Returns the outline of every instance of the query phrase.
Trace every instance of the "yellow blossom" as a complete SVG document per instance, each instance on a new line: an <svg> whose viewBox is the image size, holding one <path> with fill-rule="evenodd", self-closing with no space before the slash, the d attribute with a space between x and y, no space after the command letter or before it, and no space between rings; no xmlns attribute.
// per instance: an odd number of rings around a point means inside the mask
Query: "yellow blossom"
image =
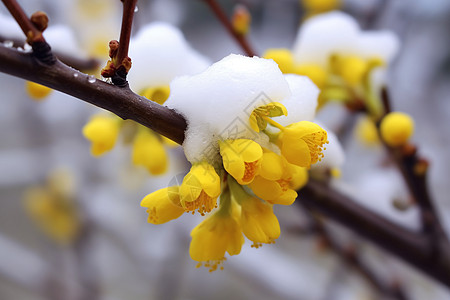
<svg viewBox="0 0 450 300"><path fill-rule="evenodd" d="M262 130L266 129L268 122L268 118L282 116L282 115L287 116L288 112L284 105L278 102L270 102L272 103L255 108L251 114L250 113L249 122L251 127L254 131L259 132Z"/></svg>
<svg viewBox="0 0 450 300"><path fill-rule="evenodd" d="M326 70L320 66L315 64L301 64L303 65L298 65L294 67L293 73L309 77L317 86L319 89L323 89L326 83L328 78L328 74Z"/></svg>
<svg viewBox="0 0 450 300"><path fill-rule="evenodd" d="M27 81L26 84L26 90L29 97L33 99L38 101L42 100L48 96L52 91L52 89L42 85L33 82Z"/></svg>
<svg viewBox="0 0 450 300"><path fill-rule="evenodd" d="M181 145L179 145L179 144L172 140L166 137L161 135L162 140L166 146L167 145L170 148L175 148Z"/></svg>
<svg viewBox="0 0 450 300"><path fill-rule="evenodd" d="M303 167L299 167L299 166L293 164L289 164L289 166L291 174L291 179L289 183L290 188L294 190L298 190L305 186L308 181L309 177L307 169Z"/></svg>
<svg viewBox="0 0 450 300"><path fill-rule="evenodd" d="M293 73L294 71L294 60L291 51L285 48L282 48L278 49L268 49L263 55L264 58L274 60L278 65L282 73Z"/></svg>
<svg viewBox="0 0 450 300"><path fill-rule="evenodd" d="M327 138L327 132L315 123L304 121L295 123L288 126L281 132L278 141L280 145L282 155L291 163L303 167L309 167L313 164L321 160L323 156L324 144L328 143Z"/></svg>
<svg viewBox="0 0 450 300"><path fill-rule="evenodd" d="M235 9L234 10L232 18L231 23L233 27L234 31L240 35L244 35L247 34L250 29L251 17L250 13L244 5L236 5Z"/></svg>
<svg viewBox="0 0 450 300"><path fill-rule="evenodd" d="M141 93L142 96L146 97L146 98L155 102L162 105L168 98L170 94L170 87L168 86L160 86L156 87L147 88L143 91Z"/></svg>
<svg viewBox="0 0 450 300"><path fill-rule="evenodd" d="M220 153L222 157L225 170L241 184L249 184L258 173L260 166L260 159L262 158L263 152L261 146L257 143L251 140L245 139L237 139L233 140L219 141Z"/></svg>
<svg viewBox="0 0 450 300"><path fill-rule="evenodd" d="M306 10L317 13L322 12L330 11L331 10L338 9L341 5L341 0L301 0L301 2Z"/></svg>
<svg viewBox="0 0 450 300"><path fill-rule="evenodd" d="M112 149L116 142L119 133L120 125L120 119L112 115L107 115L99 114L93 116L89 122L84 126L82 132L85 137L92 142L91 151L92 155L99 156Z"/></svg>
<svg viewBox="0 0 450 300"><path fill-rule="evenodd" d="M412 118L408 114L399 112L391 112L383 118L381 122L380 129L381 135L384 141L390 146L396 147L405 144L409 139L413 133L414 129L414 122Z"/></svg>
<svg viewBox="0 0 450 300"><path fill-rule="evenodd" d="M134 164L138 166L142 166L146 167L149 172L154 175L159 175L164 173L167 169L168 162L167 155L162 142L157 135L150 130L146 128L141 128L137 134L134 139L133 144L132 160Z"/></svg>
<svg viewBox="0 0 450 300"><path fill-rule="evenodd" d="M73 241L79 231L80 225L78 215L74 205L70 201L67 197L63 197L53 194L51 190L41 187L34 187L27 190L25 196L25 209L43 232L60 244L66 245Z"/></svg>
<svg viewBox="0 0 450 300"><path fill-rule="evenodd" d="M339 75L351 86L355 86L362 83L363 78L367 72L368 66L367 61L357 56L348 56L340 57L342 56L335 57L335 61L331 64L337 73Z"/></svg>
<svg viewBox="0 0 450 300"><path fill-rule="evenodd" d="M141 206L146 207L148 215L148 222L154 224L162 224L177 218L181 216L185 212L184 208L180 205L179 187L177 186L170 187L164 188L149 194L141 201Z"/></svg>
<svg viewBox="0 0 450 300"><path fill-rule="evenodd" d="M297 192L290 187L290 182L292 178L291 168L289 168L289 164L284 157L281 156L266 150L263 156L261 169L260 172L260 176L256 176L252 183L249 185L255 195L272 204L290 205L294 202L297 196Z"/></svg>
<svg viewBox="0 0 450 300"><path fill-rule="evenodd" d="M239 221L239 211L236 204L231 200L229 190L226 190L221 196L221 207L217 212L210 216L193 229L191 233L192 240L190 246L190 255L192 259L199 262L205 266L210 268L210 272L216 270L222 263L225 259L225 251L230 255L236 255L240 253L242 244L244 243L244 239Z"/></svg>
<svg viewBox="0 0 450 300"><path fill-rule="evenodd" d="M216 200L221 193L220 184L220 179L213 166L204 161L192 165L190 172L185 176L180 187L180 201L183 208L187 211L192 211L193 214L196 209L202 216L216 207Z"/></svg>
<svg viewBox="0 0 450 300"><path fill-rule="evenodd" d="M263 243L273 243L280 236L280 228L278 220L273 212L272 205L268 204L257 198L249 195L241 186L231 179L229 181L232 194L234 198L241 206L241 224L244 235L253 242L255 247L259 247Z"/></svg>
<svg viewBox="0 0 450 300"><path fill-rule="evenodd" d="M374 122L368 117L365 117L360 119L356 125L355 130L355 134L357 138L365 144L368 145L375 145L379 143L379 140L378 131Z"/></svg>

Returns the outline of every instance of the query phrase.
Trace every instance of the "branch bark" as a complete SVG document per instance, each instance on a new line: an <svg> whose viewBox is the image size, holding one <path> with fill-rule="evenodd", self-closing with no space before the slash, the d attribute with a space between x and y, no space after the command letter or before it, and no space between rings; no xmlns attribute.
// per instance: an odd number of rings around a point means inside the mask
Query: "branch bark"
<svg viewBox="0 0 450 300"><path fill-rule="evenodd" d="M437 242L435 246L431 244L428 235L420 232L411 232L370 211L355 203L353 200L332 188L327 184L310 179L307 185L299 192L300 198L297 200L310 209L315 210L325 215L347 227L351 230L387 251L403 260L446 285L450 288L450 246L447 239L441 237Z"/></svg>
<svg viewBox="0 0 450 300"><path fill-rule="evenodd" d="M153 102L132 92L128 87L120 88L96 79L69 67L57 60L53 65L48 65L41 63L34 57L33 53L23 53L11 48L0 46L0 71L8 74L44 85L110 111L124 119L130 119L142 124L180 144L184 141L184 131L187 125L185 120L181 115L170 109Z"/></svg>

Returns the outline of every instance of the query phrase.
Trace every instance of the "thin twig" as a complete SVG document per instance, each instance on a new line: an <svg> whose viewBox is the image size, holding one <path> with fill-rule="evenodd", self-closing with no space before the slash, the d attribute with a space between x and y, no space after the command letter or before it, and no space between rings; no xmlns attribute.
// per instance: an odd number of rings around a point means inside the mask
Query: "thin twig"
<svg viewBox="0 0 450 300"><path fill-rule="evenodd" d="M427 183L428 161L420 157L416 147L410 144L400 147L391 147L385 143L382 143L400 171L411 195L419 207L421 212L422 230L427 235L432 252L436 256L440 256L442 250L439 246L440 240L445 240L449 243L449 239L440 221L435 207L429 193ZM392 111L390 98L387 88L384 88L382 92L382 102L384 106L384 116ZM378 130L380 124L378 122Z"/></svg>
<svg viewBox="0 0 450 300"><path fill-rule="evenodd" d="M342 259L346 263L352 267L363 276L364 279L374 288L379 292L387 296L389 296L395 299L404 300L408 299L400 285L396 281L394 284L388 285L377 276L361 259L357 247L353 244L343 247L333 239L322 220L318 217L316 212L306 209L311 213L309 213L311 224L309 228L313 228L313 232L324 242L325 246ZM301 200L298 204L302 205Z"/></svg>
<svg viewBox="0 0 450 300"><path fill-rule="evenodd" d="M123 4L123 12L121 28L119 43L119 47L117 57L118 62L121 63L124 59L128 57L128 52L131 34L132 25L135 12L135 8L136 6L137 0L122 0Z"/></svg>
<svg viewBox="0 0 450 300"><path fill-rule="evenodd" d="M338 222L387 251L393 254L450 287L450 245L447 240L440 236L435 246L430 244L428 235L423 233L410 231L355 203L355 201L329 186L327 183L319 182L314 179L310 179L306 186L299 193L301 199L297 200L310 209L321 213L329 217Z"/></svg>
<svg viewBox="0 0 450 300"><path fill-rule="evenodd" d="M85 72L96 70L100 64L99 60L94 58L82 58L55 51L52 51L58 59L65 64L75 69ZM12 42L12 47L19 48L24 47L25 41L24 39L16 39L6 38L0 35L0 43L8 42Z"/></svg>
<svg viewBox="0 0 450 300"><path fill-rule="evenodd" d="M36 41L46 41L43 37L41 32L35 27L20 5L18 4L16 0L2 0L2 1L16 21L21 28L23 32L27 38L27 42L31 44Z"/></svg>
<svg viewBox="0 0 450 300"><path fill-rule="evenodd" d="M234 38L244 51L247 55L251 57L256 55L254 51L248 42L245 35L240 34L235 31L229 19L225 13L222 8L217 2L216 0L203 0L211 9L230 35Z"/></svg>

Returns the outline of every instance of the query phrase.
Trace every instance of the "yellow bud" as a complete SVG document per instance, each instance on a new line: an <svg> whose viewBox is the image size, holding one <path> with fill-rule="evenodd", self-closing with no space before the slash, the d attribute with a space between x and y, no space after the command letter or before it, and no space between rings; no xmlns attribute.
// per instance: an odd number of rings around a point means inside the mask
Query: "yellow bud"
<svg viewBox="0 0 450 300"><path fill-rule="evenodd" d="M293 73L306 76L308 77L316 84L319 89L321 89L324 87L328 77L328 75L325 69L324 69L318 65L311 64L296 66Z"/></svg>
<svg viewBox="0 0 450 300"><path fill-rule="evenodd" d="M235 7L231 22L234 30L237 34L243 35L247 34L250 28L251 18L251 16L249 12L245 6L237 4Z"/></svg>
<svg viewBox="0 0 450 300"><path fill-rule="evenodd" d="M26 84L26 90L29 97L33 99L38 101L42 100L46 97L51 93L52 89L42 85L33 82L27 81Z"/></svg>
<svg viewBox="0 0 450 300"><path fill-rule="evenodd" d="M322 12L336 9L340 7L341 5L341 0L301 0L302 3L305 9L311 11L318 12Z"/></svg>
<svg viewBox="0 0 450 300"><path fill-rule="evenodd" d="M359 120L355 128L355 133L356 137L366 145L371 146L369 145L374 145L378 144L379 140L378 133L375 123L369 118L368 117L364 117Z"/></svg>
<svg viewBox="0 0 450 300"><path fill-rule="evenodd" d="M368 65L366 61L359 57L355 56L347 56L349 57L338 58L337 67L337 72L348 84L352 85L356 85L362 82L363 77L367 71Z"/></svg>
<svg viewBox="0 0 450 300"><path fill-rule="evenodd" d="M84 137L92 142L91 150L92 156L99 156L111 150L114 146L118 137L120 129L120 119L114 116L110 115L105 115L99 114L93 116L89 122L84 126L82 130Z"/></svg>
<svg viewBox="0 0 450 300"><path fill-rule="evenodd" d="M170 94L170 87L168 86L158 86L160 87L156 87L148 88L141 92L141 95L145 97L150 100L162 105L168 98Z"/></svg>
<svg viewBox="0 0 450 300"><path fill-rule="evenodd" d="M284 48L281 48L277 49L268 49L263 55L264 58L274 60L278 65L280 69L283 73L293 73L294 69L294 62L292 54L290 50Z"/></svg>
<svg viewBox="0 0 450 300"><path fill-rule="evenodd" d="M382 121L380 127L381 135L384 141L390 146L400 146L406 143L409 139L413 133L414 129L414 122L412 118L407 114L399 112L392 112L385 116Z"/></svg>

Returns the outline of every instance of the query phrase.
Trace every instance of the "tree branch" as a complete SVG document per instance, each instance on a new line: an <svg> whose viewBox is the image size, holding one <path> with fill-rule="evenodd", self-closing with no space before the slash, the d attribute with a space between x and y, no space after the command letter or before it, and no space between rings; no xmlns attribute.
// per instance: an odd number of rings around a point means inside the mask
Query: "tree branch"
<svg viewBox="0 0 450 300"><path fill-rule="evenodd" d="M99 67L99 61L94 58L81 58L69 55L55 51L52 51L55 55L60 61L69 66L83 72L95 70ZM12 46L16 48L23 47L25 43L26 43L24 39L9 39L4 37L0 35L0 43L8 42L12 42Z"/></svg>
<svg viewBox="0 0 450 300"><path fill-rule="evenodd" d="M119 47L117 57L118 62L121 63L124 59L128 57L128 53L129 45L131 34L132 24L134 16L135 7L136 7L137 0L122 0L123 4L123 12L121 28L119 43Z"/></svg>
<svg viewBox="0 0 450 300"><path fill-rule="evenodd" d="M434 251L439 251L438 246L439 240L444 239L448 241L448 238L442 225L439 220L437 212L429 193L427 183L428 162L419 156L417 149L414 145L408 144L402 147L391 147L383 142L385 148L401 173L404 179L410 193L414 200L418 205L421 211L422 223L422 229L429 239ZM384 108L384 113L383 117L392 111L390 98L387 88L382 89L382 101ZM377 128L380 129L379 122Z"/></svg>
<svg viewBox="0 0 450 300"><path fill-rule="evenodd" d="M132 92L128 87L124 88L120 88L104 82L77 71L65 65L59 61L50 66L42 63L31 53L24 53L4 46L0 46L0 71L15 76L41 84L70 95L92 104L110 111L124 119L131 119L181 144L184 139L184 131L187 125L185 119L180 115L174 111L138 95Z"/></svg>
<svg viewBox="0 0 450 300"><path fill-rule="evenodd" d="M392 284L388 284L377 276L361 259L356 245L351 244L346 246L341 245L333 239L322 220L317 216L317 212L309 209L304 205L302 201L299 201L300 206L308 211L311 223L311 224L308 228L310 233L316 234L324 243L326 248L329 249L355 270L361 274L363 278L379 292L387 296L400 300L406 300L408 299L399 283L394 281Z"/></svg>
<svg viewBox="0 0 450 300"><path fill-rule="evenodd" d="M303 189L299 191L300 198L298 201L310 209L315 210L329 217L338 222L387 251L393 254L446 285L450 288L450 246L447 240L441 237L434 247L430 242L429 238L426 234L413 232L393 223L379 215L372 212L355 203L353 200L332 188L327 184L311 179Z"/></svg>
<svg viewBox="0 0 450 300"><path fill-rule="evenodd" d="M2 0L2 1L21 28L23 32L27 38L27 42L31 45L36 41L45 41L42 35L42 32L37 29L25 13L22 8L17 2L16 0Z"/></svg>

